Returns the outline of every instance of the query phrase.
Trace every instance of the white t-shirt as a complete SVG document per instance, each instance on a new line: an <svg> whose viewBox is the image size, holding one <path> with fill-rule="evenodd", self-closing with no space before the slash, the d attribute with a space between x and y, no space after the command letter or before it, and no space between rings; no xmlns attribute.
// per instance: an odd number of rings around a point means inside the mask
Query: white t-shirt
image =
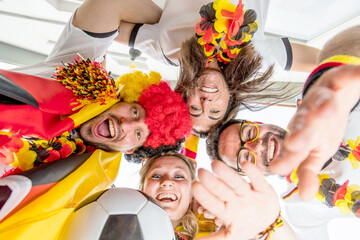
<svg viewBox="0 0 360 240"><path fill-rule="evenodd" d="M51 78L55 71L58 65L63 66L63 63L68 63L73 62L78 53L85 59L89 58L94 61L101 62L103 61L107 50L118 34L117 30L111 36L100 38L91 36L73 25L72 22L74 13L68 22L50 54L45 61L37 64L11 69L15 71L47 78Z"/></svg>
<svg viewBox="0 0 360 240"><path fill-rule="evenodd" d="M180 65L177 58L182 42L195 35L195 26L200 20L200 16L199 12L201 7L212 0L183 0L179 1L173 0L168 0L165 4L161 18L158 24L152 25L144 25L139 28L134 44L134 47L140 50L147 55L157 60L167 64L176 65ZM273 64L277 67L288 70L291 68L292 60L292 52L290 44L287 38L265 38L264 31L270 0L244 0L244 9L254 9L257 13L257 19L259 23L259 27L252 40L256 50L261 54L264 59L263 63L265 67L269 66ZM233 4L237 5L238 1L230 0Z"/></svg>
<svg viewBox="0 0 360 240"><path fill-rule="evenodd" d="M341 213L338 207L329 207L315 199L309 202L304 202L300 200L297 192L285 200L285 209L288 221L290 222L299 240L329 240L328 229L328 225L331 220L337 218L355 218L354 214L345 215ZM337 183L341 185L349 179L349 185L353 184L360 185L360 168L353 169L349 160L342 161L333 161L319 173L324 174L328 174L330 177L335 179ZM346 132L345 139L352 139L356 141L357 137L360 136L360 127L357 120L360 119L360 110L354 110L350 115ZM291 185L288 192L283 195L287 195L294 187Z"/></svg>

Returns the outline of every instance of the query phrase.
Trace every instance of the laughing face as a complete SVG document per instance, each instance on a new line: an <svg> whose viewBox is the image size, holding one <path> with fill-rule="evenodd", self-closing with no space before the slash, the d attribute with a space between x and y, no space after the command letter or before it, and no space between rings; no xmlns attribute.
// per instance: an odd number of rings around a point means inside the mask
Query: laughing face
<svg viewBox="0 0 360 240"><path fill-rule="evenodd" d="M145 177L143 191L155 199L165 209L173 224L173 226L177 226L178 222L186 212L192 200L191 189L191 174L189 168L183 160L177 157L171 156L164 156L156 159L149 169Z"/></svg>
<svg viewBox="0 0 360 240"><path fill-rule="evenodd" d="M286 132L285 130L277 126L269 124L257 124L259 130L258 136L254 142L245 142L244 147L255 155L254 159L250 153L248 156L239 155L240 147L241 143L240 136L252 138L252 135L256 136L256 128L253 133L251 126L242 128L241 129L242 123L236 123L229 126L221 132L219 139L218 148L220 158L227 164L237 170L237 160L239 156L240 164L248 159L254 163L256 158L256 166L265 174L269 173L268 169L269 163L279 155Z"/></svg>
<svg viewBox="0 0 360 240"><path fill-rule="evenodd" d="M150 133L146 124L145 123L145 111L143 107L136 103L131 103L119 102L101 114L81 125L80 130L80 135L83 140L96 147L107 150L114 150L129 153L133 152L137 148L143 145Z"/></svg>
<svg viewBox="0 0 360 240"><path fill-rule="evenodd" d="M214 70L209 70L198 79L197 86L194 90L190 92L189 96L187 98L187 105L191 116L191 120L193 124L193 129L199 132L207 132L214 125L224 117L228 107L230 96L229 90L224 78L221 72Z"/></svg>

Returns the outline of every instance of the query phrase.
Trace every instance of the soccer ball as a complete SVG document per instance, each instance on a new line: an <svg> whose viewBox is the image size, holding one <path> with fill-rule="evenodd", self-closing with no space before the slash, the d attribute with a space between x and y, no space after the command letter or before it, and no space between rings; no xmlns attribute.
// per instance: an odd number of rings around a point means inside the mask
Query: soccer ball
<svg viewBox="0 0 360 240"><path fill-rule="evenodd" d="M174 231L170 220L167 214L157 202L147 195L137 190L126 188L112 188L93 195L81 203L67 223L65 230L66 239L104 239L109 240L113 239L122 240L175 240Z"/></svg>

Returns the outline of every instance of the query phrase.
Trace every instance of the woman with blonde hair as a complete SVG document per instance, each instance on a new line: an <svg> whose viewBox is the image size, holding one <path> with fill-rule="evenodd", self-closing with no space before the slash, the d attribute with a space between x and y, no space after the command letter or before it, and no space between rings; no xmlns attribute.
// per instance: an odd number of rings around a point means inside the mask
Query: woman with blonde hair
<svg viewBox="0 0 360 240"><path fill-rule="evenodd" d="M168 152L153 157L147 160L140 171L140 190L146 193L155 199L164 209L168 214L173 225L178 240L181 239L191 240L196 238L198 230L198 221L191 209L193 201L193 197L191 191L191 185L196 176L196 169L195 162L181 154L174 152Z"/></svg>

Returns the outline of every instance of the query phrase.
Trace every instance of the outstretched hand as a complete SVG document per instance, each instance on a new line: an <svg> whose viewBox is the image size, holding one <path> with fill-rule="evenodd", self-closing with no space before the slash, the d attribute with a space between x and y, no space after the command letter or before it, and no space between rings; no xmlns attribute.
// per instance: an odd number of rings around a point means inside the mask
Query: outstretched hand
<svg viewBox="0 0 360 240"><path fill-rule="evenodd" d="M248 239L267 228L278 216L280 209L277 195L269 184L267 183L262 174L253 164L247 162L242 165L245 173L249 178L251 182L249 183L235 171L224 163L219 161L212 161L213 174L203 169L198 170L198 175L199 181L195 181L192 186L193 194L197 201L205 208L222 221L223 227L217 232L206 237L199 238L202 240L231 239Z"/></svg>
<svg viewBox="0 0 360 240"><path fill-rule="evenodd" d="M300 106L288 126L289 134L285 139L281 154L278 158L271 162L270 168L273 173L284 175L289 173L298 166L297 174L299 179L299 195L304 200L309 200L314 197L318 189L319 185L318 175L325 162L335 154L344 136L348 118L351 110L360 98L360 66L348 65L332 69L323 74L317 81L307 92Z"/></svg>

